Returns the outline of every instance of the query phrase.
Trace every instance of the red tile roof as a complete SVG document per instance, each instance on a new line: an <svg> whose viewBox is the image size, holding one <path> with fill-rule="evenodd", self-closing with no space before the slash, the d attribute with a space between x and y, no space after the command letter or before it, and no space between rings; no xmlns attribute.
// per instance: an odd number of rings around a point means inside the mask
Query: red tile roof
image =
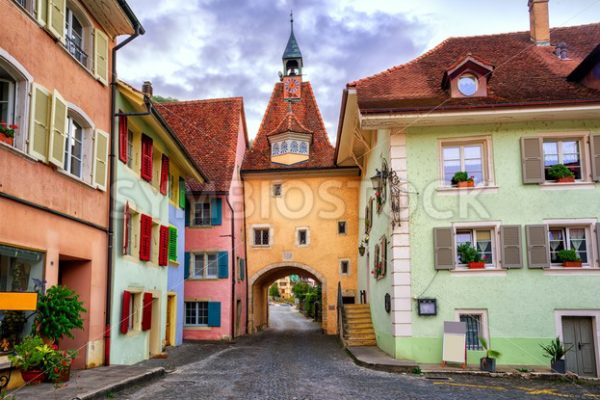
<svg viewBox="0 0 600 400"><path fill-rule="evenodd" d="M430 109L435 106L437 110L479 107L489 107L513 105L600 101L600 92L576 83L568 82L566 78L594 48L600 41L600 23L551 29L552 46L537 46L531 42L529 31L481 36L449 38L430 51L411 61L347 85L356 88L361 112L400 111ZM449 91L443 89L441 85L444 73L469 55L493 66L493 71L488 82L488 97L451 98ZM567 43L569 60L560 60L554 53L555 45L561 42Z"/></svg>
<svg viewBox="0 0 600 400"><path fill-rule="evenodd" d="M330 143L325 128L310 82L303 82L301 86L301 100L291 105L292 119L289 114L290 105L283 99L283 83L276 83L252 148L246 152L242 169L247 171L270 170L325 168L334 167L334 148ZM293 131L298 132L294 129L303 129L313 134L313 141L311 145L309 159L306 161L290 165L275 164L271 162L270 146L267 137L276 132L282 127L287 127L287 124L292 124ZM296 120L298 126L294 126Z"/></svg>
<svg viewBox="0 0 600 400"><path fill-rule="evenodd" d="M283 133L290 132L312 134L313 132L308 129L297 119L296 115L292 112L288 112L287 114L278 126L272 131L267 134L267 136L271 136Z"/></svg>
<svg viewBox="0 0 600 400"><path fill-rule="evenodd" d="M174 102L170 103L154 103L156 108L182 142L194 159L201 167L208 179L209 183L201 184L191 179L186 182L189 190L211 192L226 192L230 189L231 181L233 177L236 158L238 135L241 120L245 136L246 132L243 101L241 97L230 98Z"/></svg>

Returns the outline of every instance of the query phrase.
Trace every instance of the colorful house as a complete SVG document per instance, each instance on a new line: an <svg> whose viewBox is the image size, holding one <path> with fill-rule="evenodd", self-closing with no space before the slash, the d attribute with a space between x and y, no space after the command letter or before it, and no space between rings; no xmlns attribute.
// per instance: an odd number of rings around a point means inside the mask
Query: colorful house
<svg viewBox="0 0 600 400"><path fill-rule="evenodd" d="M539 346L558 336L572 349L566 355L567 368L581 375L597 376L600 366L600 306L597 295L600 282L600 221L599 194L600 92L599 59L600 24L549 29L547 0L530 0L531 31L449 39L411 62L349 84L345 89L336 159L340 165L359 165L383 197L383 210L368 217L372 237L385 234L389 239L388 273L379 281L366 272L375 267L374 246L370 240L359 266L359 289L368 291L379 347L394 357L438 364L442 359L444 321L463 321L466 329L466 350L468 363L476 365L483 354L481 336L503 355L496 361L501 365L526 365L550 367ZM361 184L361 207L378 197L369 181ZM563 250L567 250L582 262L570 268ZM482 264L472 263L461 245L481 257ZM391 295L391 311L387 313L380 307L386 294ZM457 179L459 171L466 171L466 179ZM360 232L368 230L362 218ZM558 179L561 169L568 179Z"/></svg>
<svg viewBox="0 0 600 400"><path fill-rule="evenodd" d="M185 230L181 228L184 220L185 178L192 178L202 182L206 181L200 169L181 142L173 133L152 102L152 88L149 82L144 83L143 93L122 82L118 81L116 107L118 122L118 160L114 173L114 191L117 204L113 212L115 232L112 248L113 263L111 284L112 290L110 364L132 364L162 353L165 345L173 345L181 342L176 327L182 323L181 307L177 306L181 299L181 292L177 293L177 282L172 282L177 270L181 270L182 246L185 239ZM178 281L179 288L184 282Z"/></svg>
<svg viewBox="0 0 600 400"><path fill-rule="evenodd" d="M104 363L104 332L106 311L110 185L109 174L111 118L110 114L111 94L110 82L115 40L118 35L133 35L142 28L124 1L108 0L101 3L85 0L52 1L2 0L0 24L7 28L0 31L0 120L10 125L16 124L13 138L0 132L0 292L33 292L36 280L46 281L46 286L60 284L75 289L88 312L84 315L84 330L74 330L75 339L60 340L60 347L80 349L74 365L79 368L99 366ZM10 302L0 293L0 305L19 307L19 301ZM29 332L31 327L26 325L22 332ZM0 310L0 319L7 315Z"/></svg>
<svg viewBox="0 0 600 400"><path fill-rule="evenodd" d="M187 195L185 241L185 256L178 271L178 282L185 282L181 307L185 309L185 318L182 322L184 340L228 340L246 333L247 293L243 194L239 172L248 144L245 116L242 97L157 104L157 107L196 161L207 174L208 182L187 179Z"/></svg>
<svg viewBox="0 0 600 400"><path fill-rule="evenodd" d="M254 143L246 154L242 169L245 195L249 298L248 328L251 333L268 326L267 290L274 281L293 274L314 279L322 286L322 327L329 334L337 333L337 314L338 284L342 285L345 301L354 303L356 299L356 250L358 243L357 209L359 176L357 167L337 167L334 162L334 150L329 141L310 82L303 81L303 59L292 29L282 60L284 71L281 82L276 83Z"/></svg>

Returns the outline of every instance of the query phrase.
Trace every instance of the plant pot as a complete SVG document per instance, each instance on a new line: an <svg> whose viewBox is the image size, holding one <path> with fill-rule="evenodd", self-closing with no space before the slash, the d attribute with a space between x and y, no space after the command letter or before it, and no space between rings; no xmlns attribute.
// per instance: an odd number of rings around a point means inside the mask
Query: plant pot
<svg viewBox="0 0 600 400"><path fill-rule="evenodd" d="M568 268L581 268L582 266L582 261L566 261L564 262L563 263L563 267Z"/></svg>
<svg viewBox="0 0 600 400"><path fill-rule="evenodd" d="M26 384L30 384L30 385L42 383L45 379L45 375L43 371L41 370L30 370L26 371L21 371L21 373L22 377Z"/></svg>
<svg viewBox="0 0 600 400"><path fill-rule="evenodd" d="M573 177L562 177L564 178L560 178L556 181L559 183L571 183L575 182L575 178Z"/></svg>
<svg viewBox="0 0 600 400"><path fill-rule="evenodd" d="M70 381L71 365L69 365L62 370L58 378L55 383L64 383Z"/></svg>
<svg viewBox="0 0 600 400"><path fill-rule="evenodd" d="M483 262L469 262L468 264L468 268L471 269L484 269L485 267L485 263Z"/></svg>
<svg viewBox="0 0 600 400"><path fill-rule="evenodd" d="M492 373L496 372L496 363L494 358L484 357L480 359L480 370Z"/></svg>
<svg viewBox="0 0 600 400"><path fill-rule="evenodd" d="M562 359L560 360L552 361L551 364L551 368L552 372L563 374L567 373L566 372L566 360Z"/></svg>
<svg viewBox="0 0 600 400"><path fill-rule="evenodd" d="M10 137L4 134L0 134L0 142L2 142L6 143L11 146L13 145L14 139L13 137Z"/></svg>
<svg viewBox="0 0 600 400"><path fill-rule="evenodd" d="M470 180L468 181L461 181L457 182L457 187L459 188L463 188L474 187L474 181Z"/></svg>

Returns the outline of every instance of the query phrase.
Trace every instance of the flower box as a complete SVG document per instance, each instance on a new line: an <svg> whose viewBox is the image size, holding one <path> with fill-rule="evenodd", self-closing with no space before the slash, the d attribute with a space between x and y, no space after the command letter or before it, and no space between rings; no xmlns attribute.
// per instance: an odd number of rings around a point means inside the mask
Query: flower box
<svg viewBox="0 0 600 400"><path fill-rule="evenodd" d="M14 138L1 133L0 134L0 142L6 143L7 144L11 146L12 146L14 142Z"/></svg>
<svg viewBox="0 0 600 400"><path fill-rule="evenodd" d="M484 269L485 267L485 262L470 262L467 264L469 269Z"/></svg>
<svg viewBox="0 0 600 400"><path fill-rule="evenodd" d="M563 267L570 268L581 268L582 266L582 261L564 261L563 263Z"/></svg>
<svg viewBox="0 0 600 400"><path fill-rule="evenodd" d="M41 370L29 370L25 371L21 370L21 375L26 384L38 384L42 383L45 379L46 378L44 372Z"/></svg>
<svg viewBox="0 0 600 400"><path fill-rule="evenodd" d="M567 176L569 177L564 177L557 179L557 182L560 183L571 183L575 182L575 178L571 176Z"/></svg>
<svg viewBox="0 0 600 400"><path fill-rule="evenodd" d="M468 188L476 186L473 180L469 180L467 181L461 181L457 182L457 187L460 188Z"/></svg>

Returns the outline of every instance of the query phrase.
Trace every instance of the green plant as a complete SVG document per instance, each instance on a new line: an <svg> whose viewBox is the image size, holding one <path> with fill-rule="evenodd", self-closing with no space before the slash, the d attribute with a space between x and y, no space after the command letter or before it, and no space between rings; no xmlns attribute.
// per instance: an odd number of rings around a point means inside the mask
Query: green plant
<svg viewBox="0 0 600 400"><path fill-rule="evenodd" d="M0 400L15 400L14 396L10 395L9 396L5 390L1 390L0 393Z"/></svg>
<svg viewBox="0 0 600 400"><path fill-rule="evenodd" d="M517 371L521 373L527 373L530 371L526 368L516 368Z"/></svg>
<svg viewBox="0 0 600 400"><path fill-rule="evenodd" d="M20 344L14 346L14 354L9 356L10 361L14 367L20 368L25 371L40 369L43 367L44 360L47 354L54 351L51 347L43 343L42 337L37 336L26 336Z"/></svg>
<svg viewBox="0 0 600 400"><path fill-rule="evenodd" d="M567 167L563 164L555 164L548 169L548 174L550 178L557 180L563 178L568 178L575 177L574 173Z"/></svg>
<svg viewBox="0 0 600 400"><path fill-rule="evenodd" d="M420 375L422 374L422 371L420 367L418 366L417 366L413 368L412 371L413 374Z"/></svg>
<svg viewBox="0 0 600 400"><path fill-rule="evenodd" d="M55 350L50 353L46 354L43 364L43 369L49 381L54 382L58 382L66 371L69 369L73 360L77 355L77 351L75 350L61 351Z"/></svg>
<svg viewBox="0 0 600 400"><path fill-rule="evenodd" d="M462 263L467 264L473 262L481 262L481 256L475 247L472 246L470 242L466 242L461 244L457 248L457 252Z"/></svg>
<svg viewBox="0 0 600 400"><path fill-rule="evenodd" d="M65 336L72 338L74 337L71 331L74 329L83 329L83 321L81 314L87 312L82 303L79 299L79 295L72 290L64 286L53 286L46 291L46 293L39 296L37 312L35 319L35 324L40 335L53 340L57 340Z"/></svg>
<svg viewBox="0 0 600 400"><path fill-rule="evenodd" d="M562 262L574 262L581 261L581 259L578 255L576 251L573 249L563 249L565 250L560 250L558 253L558 259Z"/></svg>
<svg viewBox="0 0 600 400"><path fill-rule="evenodd" d="M561 342L559 337L556 337L550 344L546 345L540 344L540 346L545 352L544 356L545 356L551 359L553 363L557 362L557 361L562 359L566 354L574 346L565 347Z"/></svg>
<svg viewBox="0 0 600 400"><path fill-rule="evenodd" d="M2 121L0 123L0 133L4 134L6 136L13 138L15 129L18 129L18 125L14 124L12 124L8 125L6 122Z"/></svg>
<svg viewBox="0 0 600 400"><path fill-rule="evenodd" d="M271 296L273 298L278 298L280 297L280 293L277 284L277 282L274 282L269 289L269 296Z"/></svg>
<svg viewBox="0 0 600 400"><path fill-rule="evenodd" d="M485 352L486 359L487 358L497 358L501 357L501 353L497 351L490 348L488 343L486 339L482 337L479 337L479 340Z"/></svg>
<svg viewBox="0 0 600 400"><path fill-rule="evenodd" d="M466 171L459 171L454 174L452 179L452 183L455 184L459 182L464 182L473 180L468 174Z"/></svg>

